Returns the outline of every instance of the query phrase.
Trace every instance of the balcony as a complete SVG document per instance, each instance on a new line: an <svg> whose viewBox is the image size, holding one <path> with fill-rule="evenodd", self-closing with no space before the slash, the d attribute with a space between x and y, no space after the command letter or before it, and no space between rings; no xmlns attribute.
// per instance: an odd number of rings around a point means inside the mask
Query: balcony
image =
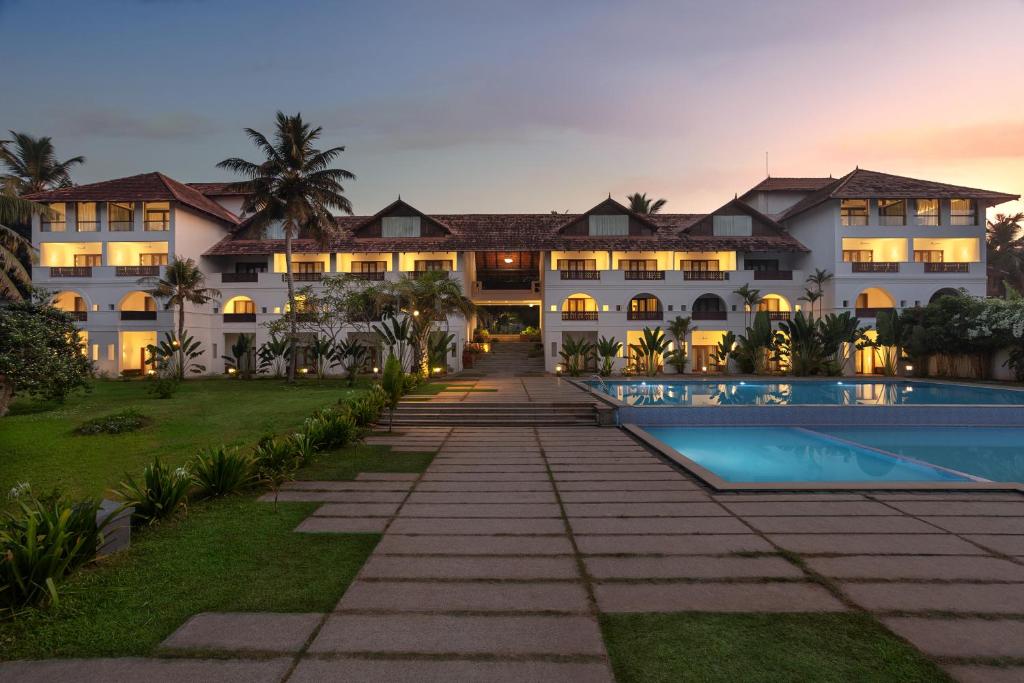
<svg viewBox="0 0 1024 683"><path fill-rule="evenodd" d="M292 276L293 282L320 282L323 278L323 272L303 272L301 273L293 273ZM287 282L287 273L281 275L282 282Z"/></svg>
<svg viewBox="0 0 1024 683"><path fill-rule="evenodd" d="M758 281L772 280L781 281L791 281L793 278L793 270L753 270L753 280Z"/></svg>
<svg viewBox="0 0 1024 683"><path fill-rule="evenodd" d="M843 214L841 217L841 225L845 227L868 226L868 219L867 215L851 214L853 215Z"/></svg>
<svg viewBox="0 0 1024 683"><path fill-rule="evenodd" d="M875 262L871 261L867 262L861 261L851 263L851 268L853 273L895 273L899 272L900 262Z"/></svg>
<svg viewBox="0 0 1024 683"><path fill-rule="evenodd" d="M791 315L790 311L762 311L766 313L770 321L779 321L790 320Z"/></svg>
<svg viewBox="0 0 1024 683"><path fill-rule="evenodd" d="M160 270L160 266L115 266L115 275L118 277L144 277L159 276Z"/></svg>
<svg viewBox="0 0 1024 683"><path fill-rule="evenodd" d="M40 224L40 232L66 232L66 221L49 221L43 220Z"/></svg>
<svg viewBox="0 0 1024 683"><path fill-rule="evenodd" d="M348 274L354 279L368 281L384 281L386 272L381 271L379 272L352 272Z"/></svg>
<svg viewBox="0 0 1024 683"><path fill-rule="evenodd" d="M252 323L256 322L256 312L251 313L223 313L223 323Z"/></svg>
<svg viewBox="0 0 1024 683"><path fill-rule="evenodd" d="M221 273L221 279L222 283L253 283L258 282L259 272L240 272L238 273Z"/></svg>
<svg viewBox="0 0 1024 683"><path fill-rule="evenodd" d="M155 321L157 318L157 311L152 311L123 310L119 312L121 321Z"/></svg>
<svg viewBox="0 0 1024 683"><path fill-rule="evenodd" d="M876 318L879 312L890 311L895 311L895 308L891 307L875 307L859 308L861 307L855 309L855 316L859 318Z"/></svg>
<svg viewBox="0 0 1024 683"><path fill-rule="evenodd" d="M564 321L598 321L598 311L562 311L561 318Z"/></svg>
<svg viewBox="0 0 1024 683"><path fill-rule="evenodd" d="M699 311L693 310L691 317L694 320L725 321L728 317L728 311Z"/></svg>
<svg viewBox="0 0 1024 683"><path fill-rule="evenodd" d="M646 321L655 321L664 319L664 315L663 311L635 311L631 310L627 312L627 320Z"/></svg>
<svg viewBox="0 0 1024 683"><path fill-rule="evenodd" d="M54 278L65 277L71 277L75 278L82 277L87 278L92 277L92 266L72 266L70 267L52 267L49 269L50 273L50 277Z"/></svg>
<svg viewBox="0 0 1024 683"><path fill-rule="evenodd" d="M441 269L437 269L433 270L406 271L404 274L414 279L419 279L429 273L439 273L446 277L450 277L450 275L453 271Z"/></svg>
<svg viewBox="0 0 1024 683"><path fill-rule="evenodd" d="M684 281L722 281L729 280L729 271L713 271L683 270L683 277Z"/></svg>
<svg viewBox="0 0 1024 683"><path fill-rule="evenodd" d="M665 280L665 271L661 270L624 270L624 280Z"/></svg>
<svg viewBox="0 0 1024 683"><path fill-rule="evenodd" d="M99 221L91 221L77 220L75 226L77 232L99 232Z"/></svg>
<svg viewBox="0 0 1024 683"><path fill-rule="evenodd" d="M600 270L562 270L560 273L560 280L600 280Z"/></svg>
<svg viewBox="0 0 1024 683"><path fill-rule="evenodd" d="M79 322L83 322L87 321L88 317L88 311L68 311L67 314L74 320Z"/></svg>
<svg viewBox="0 0 1024 683"><path fill-rule="evenodd" d="M131 232L134 228L134 223L130 220L111 220L109 223L109 231L114 232Z"/></svg>
<svg viewBox="0 0 1024 683"><path fill-rule="evenodd" d="M924 273L970 273L970 264L967 262L924 262Z"/></svg>

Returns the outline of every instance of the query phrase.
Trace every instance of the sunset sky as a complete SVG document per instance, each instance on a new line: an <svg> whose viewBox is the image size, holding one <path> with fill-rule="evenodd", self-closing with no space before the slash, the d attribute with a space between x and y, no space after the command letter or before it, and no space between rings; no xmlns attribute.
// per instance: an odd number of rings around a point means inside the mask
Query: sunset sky
<svg viewBox="0 0 1024 683"><path fill-rule="evenodd" d="M81 183L159 169L182 182L232 179L214 165L227 156L256 157L241 128L270 131L274 111L298 112L324 128L323 145L346 145L341 165L359 176L346 188L357 213L374 213L399 195L426 212L538 212L587 209L611 192L618 199L635 190L669 199L666 212L710 211L765 176L765 152L772 176L845 174L853 166L1019 194L1024 192L1024 4L1021 0L921 1L574 2L570 1L292 2L179 0L59 2L0 0L0 59L5 66L0 128L53 136L61 158L84 153L89 162L73 175ZM1001 206L999 211L1024 210L1018 202Z"/></svg>

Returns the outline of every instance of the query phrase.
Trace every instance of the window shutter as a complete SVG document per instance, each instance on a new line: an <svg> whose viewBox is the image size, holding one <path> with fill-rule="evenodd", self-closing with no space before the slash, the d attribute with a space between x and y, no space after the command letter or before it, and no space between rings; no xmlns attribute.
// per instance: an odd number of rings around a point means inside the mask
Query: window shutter
<svg viewBox="0 0 1024 683"><path fill-rule="evenodd" d="M421 222L419 216L395 216L382 218L382 237L389 237L398 238L407 237L421 237Z"/></svg>
<svg viewBox="0 0 1024 683"><path fill-rule="evenodd" d="M716 236L726 236L749 237L752 235L752 221L750 216L742 215L715 215L713 218L713 234Z"/></svg>
<svg viewBox="0 0 1024 683"><path fill-rule="evenodd" d="M589 223L589 234L592 236L621 236L628 235L629 225L629 215L591 215L588 217Z"/></svg>

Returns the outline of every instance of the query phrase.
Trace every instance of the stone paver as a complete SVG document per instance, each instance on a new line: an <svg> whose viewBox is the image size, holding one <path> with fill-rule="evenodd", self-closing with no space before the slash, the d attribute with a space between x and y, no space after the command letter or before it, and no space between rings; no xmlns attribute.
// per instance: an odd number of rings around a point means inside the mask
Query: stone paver
<svg viewBox="0 0 1024 683"><path fill-rule="evenodd" d="M337 606L339 610L446 611L551 612L587 613L588 608L587 595L581 584L561 582L510 583L506 582L415 582L361 581L351 586Z"/></svg>
<svg viewBox="0 0 1024 683"><path fill-rule="evenodd" d="M841 516L831 517L787 516L769 517L743 516L744 520L756 529L768 533L941 533L941 530L916 519L902 516Z"/></svg>
<svg viewBox="0 0 1024 683"><path fill-rule="evenodd" d="M709 500L708 495L702 491L692 490L659 490L637 491L624 490L604 491L583 491L561 490L560 497L564 503L648 503L671 502L700 502Z"/></svg>
<svg viewBox="0 0 1024 683"><path fill-rule="evenodd" d="M597 622L592 617L576 616L504 616L426 615L401 614L395 615L337 614L328 618L308 650L313 653L389 653L527 655L584 655L603 656L605 652Z"/></svg>
<svg viewBox="0 0 1024 683"><path fill-rule="evenodd" d="M320 517L391 517L398 511L399 503L331 503L322 505L312 515Z"/></svg>
<svg viewBox="0 0 1024 683"><path fill-rule="evenodd" d="M802 554L901 554L930 555L971 555L984 554L984 550L951 534L768 534L768 539L785 549Z"/></svg>
<svg viewBox="0 0 1024 683"><path fill-rule="evenodd" d="M964 517L946 516L935 516L931 517L921 517L925 521L945 530L962 534L1007 534L1024 535L1024 516L1016 517L997 516L993 517L971 516Z"/></svg>
<svg viewBox="0 0 1024 683"><path fill-rule="evenodd" d="M910 612L927 611L1002 614L1024 614L1024 584L931 583L884 582L880 583L841 583L841 590L855 602L866 609L873 611Z"/></svg>
<svg viewBox="0 0 1024 683"><path fill-rule="evenodd" d="M999 553L1012 556L1024 556L1024 535L1018 535L1014 536L1006 535L969 535L964 538Z"/></svg>
<svg viewBox="0 0 1024 683"><path fill-rule="evenodd" d="M554 504L558 501L553 490L549 491L492 492L428 492L416 491L410 494L406 502L410 505L427 503L442 504L506 504L547 503Z"/></svg>
<svg viewBox="0 0 1024 683"><path fill-rule="evenodd" d="M585 562L588 572L597 580L618 579L669 579L682 578L713 579L744 578L803 578L804 574L799 568L779 557L727 557L677 556L673 557L589 557Z"/></svg>
<svg viewBox="0 0 1024 683"><path fill-rule="evenodd" d="M570 557L473 557L459 556L455 557L437 556L423 557L413 560L403 556L373 556L365 564L361 573L362 578L418 579L578 579L576 560Z"/></svg>
<svg viewBox="0 0 1024 683"><path fill-rule="evenodd" d="M604 612L671 612L694 611L719 612L826 612L845 611L845 606L821 586L809 583L723 583L700 582L696 583L654 584L605 583L595 585L595 593L599 609Z"/></svg>
<svg viewBox="0 0 1024 683"><path fill-rule="evenodd" d="M716 503L706 502L646 503L564 503L565 511L567 516L571 518L600 517L668 517L707 516L728 516L728 512Z"/></svg>
<svg viewBox="0 0 1024 683"><path fill-rule="evenodd" d="M289 679L289 683L320 683L324 681L387 681L391 683L450 683L454 681L472 681L476 683L548 683L552 681L571 681L575 683L612 683L613 677L607 664L594 662L504 661L400 659L396 660L339 658L326 660L314 659L303 660Z"/></svg>
<svg viewBox="0 0 1024 683"><path fill-rule="evenodd" d="M946 665L945 669L952 677L961 683L1019 683L1024 680L1024 667L1018 666L1005 667L978 665Z"/></svg>
<svg viewBox="0 0 1024 683"><path fill-rule="evenodd" d="M468 534L472 535L515 534L533 535L544 534L561 534L565 532L563 520L559 519L533 518L526 519L516 518L396 518L389 529L394 533L405 534Z"/></svg>
<svg viewBox="0 0 1024 683"><path fill-rule="evenodd" d="M461 517L476 517L487 518L500 517L537 518L560 518L560 509L558 505L553 503L534 503L476 504L428 504L408 503L402 508L401 517L436 517L440 518Z"/></svg>
<svg viewBox="0 0 1024 683"><path fill-rule="evenodd" d="M310 516L297 526L294 531L309 533L383 533L387 527L389 519L384 517L364 517L360 518L332 517L320 517Z"/></svg>
<svg viewBox="0 0 1024 683"><path fill-rule="evenodd" d="M579 535L575 537L577 547L583 555L701 555L746 552L774 552L772 545L760 537L752 534L696 535Z"/></svg>
<svg viewBox="0 0 1024 683"><path fill-rule="evenodd" d="M841 557L812 557L805 560L813 570L826 576L842 578L913 579L954 580L1024 581L1024 565L997 558L971 556L967 557L953 556L859 556L854 555Z"/></svg>
<svg viewBox="0 0 1024 683"><path fill-rule="evenodd" d="M1012 657L1019 658L1024 657L1024 621L1007 619L977 619L973 618L947 619L904 617L883 618L884 625L903 637L927 654L942 657Z"/></svg>
<svg viewBox="0 0 1024 683"><path fill-rule="evenodd" d="M712 534L750 533L750 529L737 519L729 517L648 517L644 518L573 518L570 523L575 534L681 534L706 533Z"/></svg>
<svg viewBox="0 0 1024 683"><path fill-rule="evenodd" d="M723 505L731 511L739 515L760 516L802 516L806 515L821 516L854 515L893 515L893 509L880 503L869 501L804 501L782 502L730 502L722 501Z"/></svg>
<svg viewBox="0 0 1024 683"><path fill-rule="evenodd" d="M0 680L21 683L52 683L56 681L73 681L77 683L108 683L114 681L157 683L180 683L184 681L216 681L220 683L278 683L292 665L292 658L254 659L201 659L179 658L170 659L150 658L98 658L93 659L59 659L36 661L20 661L0 663Z"/></svg>
<svg viewBox="0 0 1024 683"><path fill-rule="evenodd" d="M241 613L203 613L193 616L161 643L161 648L174 650L288 652L299 652L324 617L318 613L293 614L275 613Z"/></svg>
<svg viewBox="0 0 1024 683"><path fill-rule="evenodd" d="M365 503L400 503L408 494L403 491L308 491L295 490L291 491L279 491L278 500L282 502ZM258 499L263 502L273 502L275 496L271 493L262 496Z"/></svg>
<svg viewBox="0 0 1024 683"><path fill-rule="evenodd" d="M376 553L385 554L440 555L571 555L574 549L567 536L481 536L403 535L395 533L387 533L376 547Z"/></svg>

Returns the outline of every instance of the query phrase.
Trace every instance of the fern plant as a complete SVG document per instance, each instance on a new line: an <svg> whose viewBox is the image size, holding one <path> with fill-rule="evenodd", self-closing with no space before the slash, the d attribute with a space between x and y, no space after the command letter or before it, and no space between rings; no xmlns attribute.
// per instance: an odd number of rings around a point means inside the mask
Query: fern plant
<svg viewBox="0 0 1024 683"><path fill-rule="evenodd" d="M229 449L223 446L196 455L191 464L193 481L200 495L207 497L215 497L233 494L250 489L258 482L256 467L252 457L235 449Z"/></svg>

